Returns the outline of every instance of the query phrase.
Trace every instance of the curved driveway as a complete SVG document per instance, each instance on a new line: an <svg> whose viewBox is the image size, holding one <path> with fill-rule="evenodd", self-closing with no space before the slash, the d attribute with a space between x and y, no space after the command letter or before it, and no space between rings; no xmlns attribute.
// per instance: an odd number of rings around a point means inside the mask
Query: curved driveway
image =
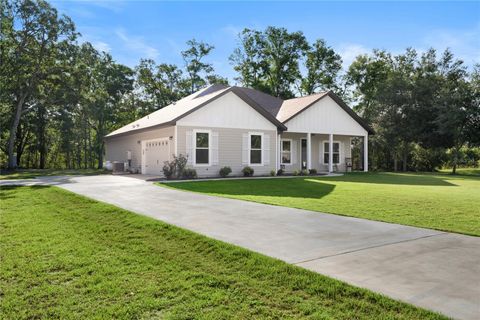
<svg viewBox="0 0 480 320"><path fill-rule="evenodd" d="M379 292L398 299L460 319L480 319L480 238L431 230L295 209L248 202L168 189L143 180L125 176L102 175L98 176L52 178L37 179L34 183L53 184L76 193L148 216L230 243L363 287Z"/></svg>

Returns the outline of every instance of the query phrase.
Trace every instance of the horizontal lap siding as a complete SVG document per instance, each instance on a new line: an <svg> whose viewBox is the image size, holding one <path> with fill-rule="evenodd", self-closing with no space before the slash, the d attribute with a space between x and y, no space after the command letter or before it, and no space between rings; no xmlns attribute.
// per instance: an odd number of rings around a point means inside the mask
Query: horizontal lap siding
<svg viewBox="0 0 480 320"><path fill-rule="evenodd" d="M105 159L112 162L116 161L123 162L127 162L127 151L132 151L132 169L135 171L141 172L142 144L137 141L174 137L174 126L164 128L151 130L139 133L133 133L129 135L117 137L107 138L105 143L106 153ZM172 147L172 153L174 152Z"/></svg>
<svg viewBox="0 0 480 320"><path fill-rule="evenodd" d="M198 176L205 177L219 176L219 171L221 167L228 166L232 168L232 175L242 175L241 170L247 165L242 163L242 140L243 134L247 134L250 132L261 132L270 136L270 164L261 166L251 166L255 171L254 175L269 175L271 170L275 170L275 153L276 131L272 130L257 130L220 128L204 127L193 127L177 126L178 144L177 154L186 154L186 132L189 131L206 129L218 133L218 154L219 158L218 165L214 165L206 167L202 166L188 165L197 171Z"/></svg>

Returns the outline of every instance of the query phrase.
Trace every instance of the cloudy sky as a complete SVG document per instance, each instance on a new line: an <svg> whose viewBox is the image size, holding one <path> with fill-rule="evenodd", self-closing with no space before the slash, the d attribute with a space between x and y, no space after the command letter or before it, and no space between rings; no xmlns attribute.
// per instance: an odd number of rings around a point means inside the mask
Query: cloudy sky
<svg viewBox="0 0 480 320"><path fill-rule="evenodd" d="M422 52L431 46L442 51L448 47L469 66L480 62L480 1L460 2L432 2L395 2L391 1L381 2L272 2L219 2L130 1L55 1L51 2L59 11L71 17L82 35L81 41L90 41L97 49L109 52L118 62L134 67L141 58L151 58L158 62L182 64L180 53L185 47L185 42L193 38L207 42L216 47L208 61L214 64L216 72L233 80L234 72L228 58L236 46L239 32L244 28L263 29L268 26L284 27L291 31L303 31L310 42L323 37L342 57L346 66L359 54L369 52L374 48L385 49L398 54L411 46Z"/></svg>

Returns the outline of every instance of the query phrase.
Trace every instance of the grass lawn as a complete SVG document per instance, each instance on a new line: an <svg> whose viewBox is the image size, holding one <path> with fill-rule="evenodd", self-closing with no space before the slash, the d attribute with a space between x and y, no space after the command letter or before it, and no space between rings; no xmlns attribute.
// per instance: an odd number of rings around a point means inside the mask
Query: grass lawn
<svg viewBox="0 0 480 320"><path fill-rule="evenodd" d="M246 180L204 181L169 183L164 185L179 189L226 197L284 206L402 224L480 236L480 176L467 176L440 174L360 173L351 173L338 177L310 177Z"/></svg>
<svg viewBox="0 0 480 320"><path fill-rule="evenodd" d="M145 217L53 187L36 186L32 187L5 187L1 189L0 240L0 318L7 319L73 318L134 319L225 319L282 318L349 319L441 319L440 315L414 307L306 270Z"/></svg>
<svg viewBox="0 0 480 320"><path fill-rule="evenodd" d="M73 175L93 175L111 173L103 169L20 169L13 171L2 171L0 176L0 180L15 179L32 179L41 176L50 176Z"/></svg>

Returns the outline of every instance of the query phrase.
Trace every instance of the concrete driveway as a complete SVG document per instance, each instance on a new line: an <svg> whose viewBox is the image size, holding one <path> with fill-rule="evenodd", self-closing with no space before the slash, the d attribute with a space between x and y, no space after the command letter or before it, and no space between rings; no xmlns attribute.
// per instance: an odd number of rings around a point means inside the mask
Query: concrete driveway
<svg viewBox="0 0 480 320"><path fill-rule="evenodd" d="M96 176L36 179L33 184L50 184L154 218L300 266L398 299L460 319L480 319L480 238L431 230L295 209L215 197L163 188L146 181L125 176Z"/></svg>

